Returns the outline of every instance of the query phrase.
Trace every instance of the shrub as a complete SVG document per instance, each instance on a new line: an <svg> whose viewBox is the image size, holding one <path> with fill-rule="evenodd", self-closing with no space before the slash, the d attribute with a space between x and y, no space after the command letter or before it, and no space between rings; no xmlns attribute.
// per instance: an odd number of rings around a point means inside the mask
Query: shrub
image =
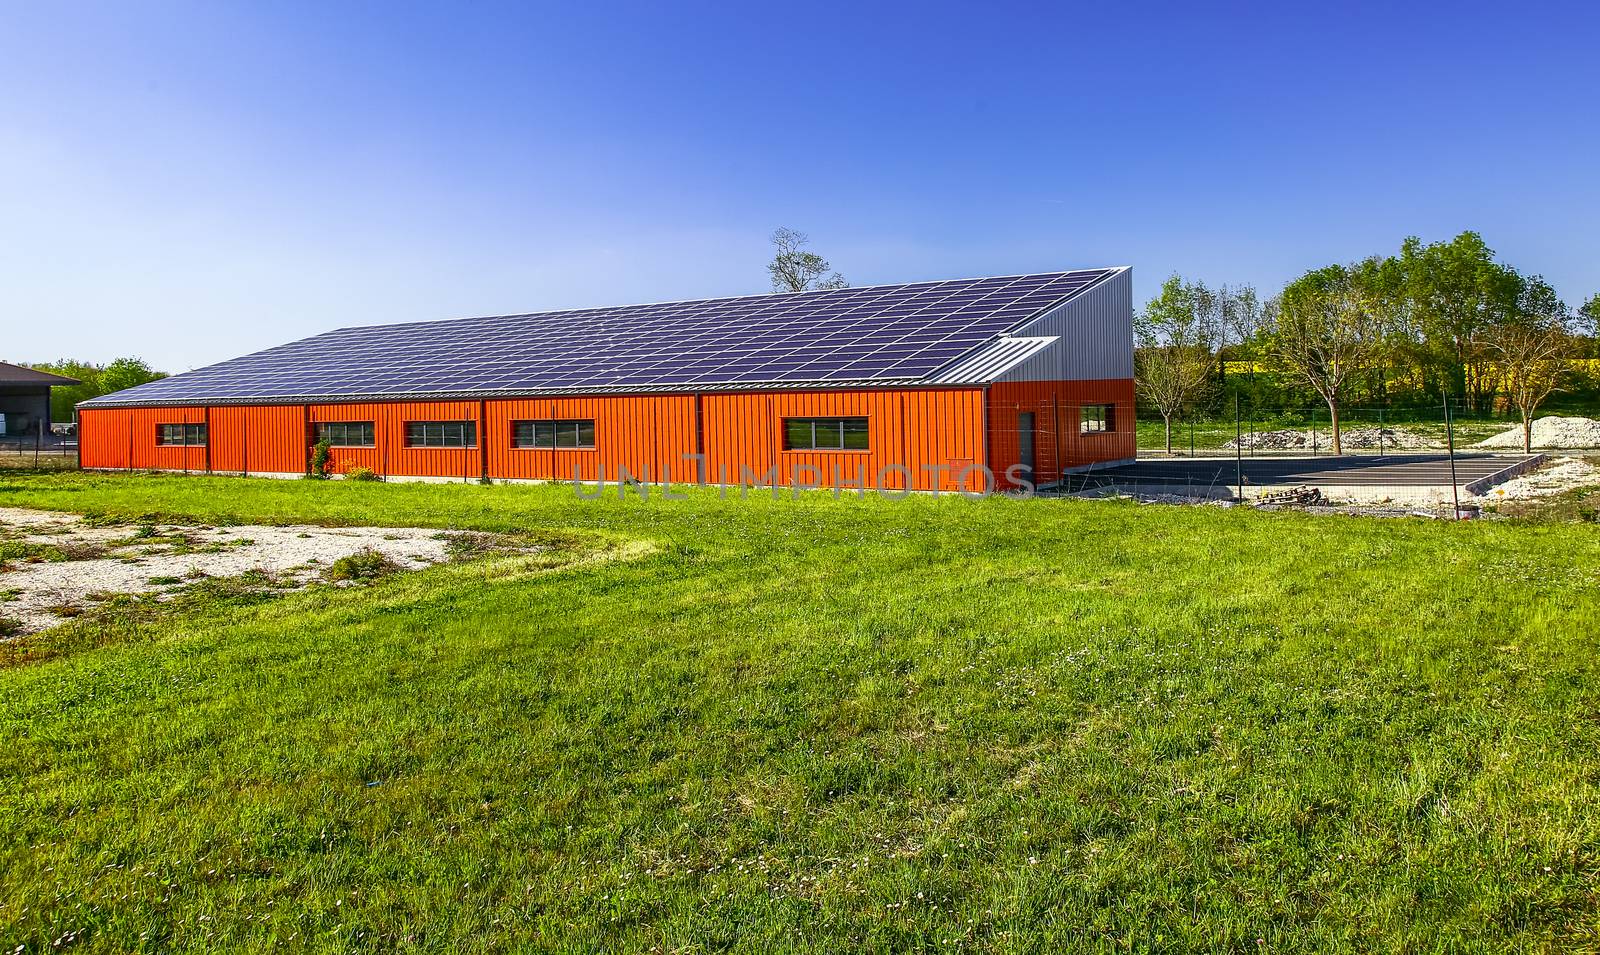
<svg viewBox="0 0 1600 955"><path fill-rule="evenodd" d="M324 576L331 581L361 581L374 580L396 572L403 568L384 554L369 547L336 560L324 572Z"/></svg>
<svg viewBox="0 0 1600 955"><path fill-rule="evenodd" d="M371 482L375 482L381 480L378 474L370 468L358 466L349 469L345 474L345 478L352 481Z"/></svg>
<svg viewBox="0 0 1600 955"><path fill-rule="evenodd" d="M310 476L316 479L323 479L327 477L327 471L331 450L331 445L326 437L316 442L312 449L310 460Z"/></svg>

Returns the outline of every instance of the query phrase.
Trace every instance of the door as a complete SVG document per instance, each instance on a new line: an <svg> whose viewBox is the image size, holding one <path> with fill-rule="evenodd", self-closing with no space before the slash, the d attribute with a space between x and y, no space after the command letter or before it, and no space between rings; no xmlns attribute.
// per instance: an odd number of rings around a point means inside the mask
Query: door
<svg viewBox="0 0 1600 955"><path fill-rule="evenodd" d="M1018 432L1019 462L1026 470L1026 479L1033 482L1035 469L1035 437L1034 422L1035 416L1033 412L1023 412L1018 414Z"/></svg>

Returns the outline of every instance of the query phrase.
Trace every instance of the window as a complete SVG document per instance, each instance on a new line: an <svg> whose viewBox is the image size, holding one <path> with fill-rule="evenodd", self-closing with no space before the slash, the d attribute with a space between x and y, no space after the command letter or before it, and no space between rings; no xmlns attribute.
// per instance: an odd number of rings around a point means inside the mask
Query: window
<svg viewBox="0 0 1600 955"><path fill-rule="evenodd" d="M477 447L476 421L447 421L445 422L405 422L405 442L408 447L453 447L458 448Z"/></svg>
<svg viewBox="0 0 1600 955"><path fill-rule="evenodd" d="M843 418L784 418L785 450L867 450L869 446L868 431L868 419L864 417Z"/></svg>
<svg viewBox="0 0 1600 955"><path fill-rule="evenodd" d="M202 424L157 424L156 444L164 446L205 446L207 442L207 425Z"/></svg>
<svg viewBox="0 0 1600 955"><path fill-rule="evenodd" d="M315 425L315 434L318 442L326 440L330 446L368 448L375 446L375 434L373 422L322 422Z"/></svg>
<svg viewBox="0 0 1600 955"><path fill-rule="evenodd" d="M1114 405L1106 404L1082 405L1079 410L1080 434L1086 434L1112 432L1116 431L1114 416Z"/></svg>
<svg viewBox="0 0 1600 955"><path fill-rule="evenodd" d="M513 447L521 449L586 449L591 450L595 448L595 424L593 420L524 420L513 422L512 441Z"/></svg>

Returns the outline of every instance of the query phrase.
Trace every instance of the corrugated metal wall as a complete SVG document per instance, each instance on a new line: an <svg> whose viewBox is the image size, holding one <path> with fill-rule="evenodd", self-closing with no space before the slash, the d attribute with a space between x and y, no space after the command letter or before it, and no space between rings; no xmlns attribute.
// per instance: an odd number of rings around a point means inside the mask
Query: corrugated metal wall
<svg viewBox="0 0 1600 955"><path fill-rule="evenodd" d="M1045 314L1014 333L1017 337L1056 336L1059 341L999 377L998 382L1039 381L1091 381L1133 378L1133 295L1130 269L1122 269L1065 304Z"/></svg>
<svg viewBox="0 0 1600 955"><path fill-rule="evenodd" d="M987 406L989 434L989 466L1003 485L1008 467L1021 462L1019 418L1024 412L1033 414L1035 484L1047 484L1058 480L1064 471L1092 464L1134 458L1136 442L1134 430L1134 384L1131 378L1099 381L1036 381L996 383L990 387ZM1116 408L1113 414L1114 432L1080 435L1078 408L1085 404L1111 404Z"/></svg>
<svg viewBox="0 0 1600 955"><path fill-rule="evenodd" d="M209 409L210 465L212 471L249 473L297 473L306 470L305 408L298 405L274 405L270 406L217 406Z"/></svg>
<svg viewBox="0 0 1600 955"><path fill-rule="evenodd" d="M709 483L738 483L749 474L765 483L775 467L778 484L856 485L904 488L908 475L912 489L957 490L956 473L985 458L983 390L976 388L934 388L884 391L829 391L518 399L486 401L402 402L190 408L87 409L80 413L82 464L91 468L151 468L242 473L301 473L306 470L313 424L328 421L373 421L375 448L333 448L330 467L339 473L361 465L384 475L472 479L480 477L571 480L575 472L585 480L615 480L624 468L638 480L693 482L702 476L691 454L704 453L703 477ZM781 424L785 417L865 416L870 421L868 451L784 451ZM594 419L597 445L593 450L523 450L510 446L513 420ZM407 448L403 439L406 421L477 421L478 448ZM158 423L208 422L209 448L165 448L154 443Z"/></svg>
<svg viewBox="0 0 1600 955"><path fill-rule="evenodd" d="M487 402L488 461L491 477L572 480L575 475L586 481L617 481L623 472L640 481L694 482L697 478L693 459L684 457L696 453L695 396L689 395L518 399ZM522 420L595 420L595 449L519 449L512 446L512 422Z"/></svg>
<svg viewBox="0 0 1600 955"><path fill-rule="evenodd" d="M781 485L816 483L826 487L858 485L904 490L908 474L913 490L957 490L955 473L983 458L982 392L978 388L879 391L839 391L714 394L704 396L704 433L709 482L738 484L744 476L741 466L760 477L776 467ZM864 416L868 419L869 449L865 451L785 451L781 424L786 417ZM931 469L942 465L945 474Z"/></svg>

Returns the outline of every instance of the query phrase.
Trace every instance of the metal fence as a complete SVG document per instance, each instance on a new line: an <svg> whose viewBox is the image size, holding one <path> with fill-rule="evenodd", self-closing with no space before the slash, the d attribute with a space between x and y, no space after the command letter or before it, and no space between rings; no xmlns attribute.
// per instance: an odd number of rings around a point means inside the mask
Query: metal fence
<svg viewBox="0 0 1600 955"><path fill-rule="evenodd" d="M1265 407L1243 401L1231 402L1222 412L1173 422L1169 451L1166 430L1159 416L1139 416L1137 463L1065 475L1057 488L1061 493L1117 493L1152 499L1243 501L1281 507L1332 507L1469 517L1518 499L1518 494L1559 493L1560 487L1533 487L1515 480L1543 466L1553 454L1582 453L1586 435L1594 431L1592 446L1600 451L1600 426L1585 418L1562 432L1560 450L1537 447L1544 435L1536 430L1533 449L1524 451L1521 421L1499 416L1462 415L1458 402L1441 400L1435 408L1341 407L1337 447L1327 406Z"/></svg>
<svg viewBox="0 0 1600 955"><path fill-rule="evenodd" d="M0 436L0 468L23 469L57 469L76 468L78 464L78 445L75 437L69 438L49 432L26 436Z"/></svg>

